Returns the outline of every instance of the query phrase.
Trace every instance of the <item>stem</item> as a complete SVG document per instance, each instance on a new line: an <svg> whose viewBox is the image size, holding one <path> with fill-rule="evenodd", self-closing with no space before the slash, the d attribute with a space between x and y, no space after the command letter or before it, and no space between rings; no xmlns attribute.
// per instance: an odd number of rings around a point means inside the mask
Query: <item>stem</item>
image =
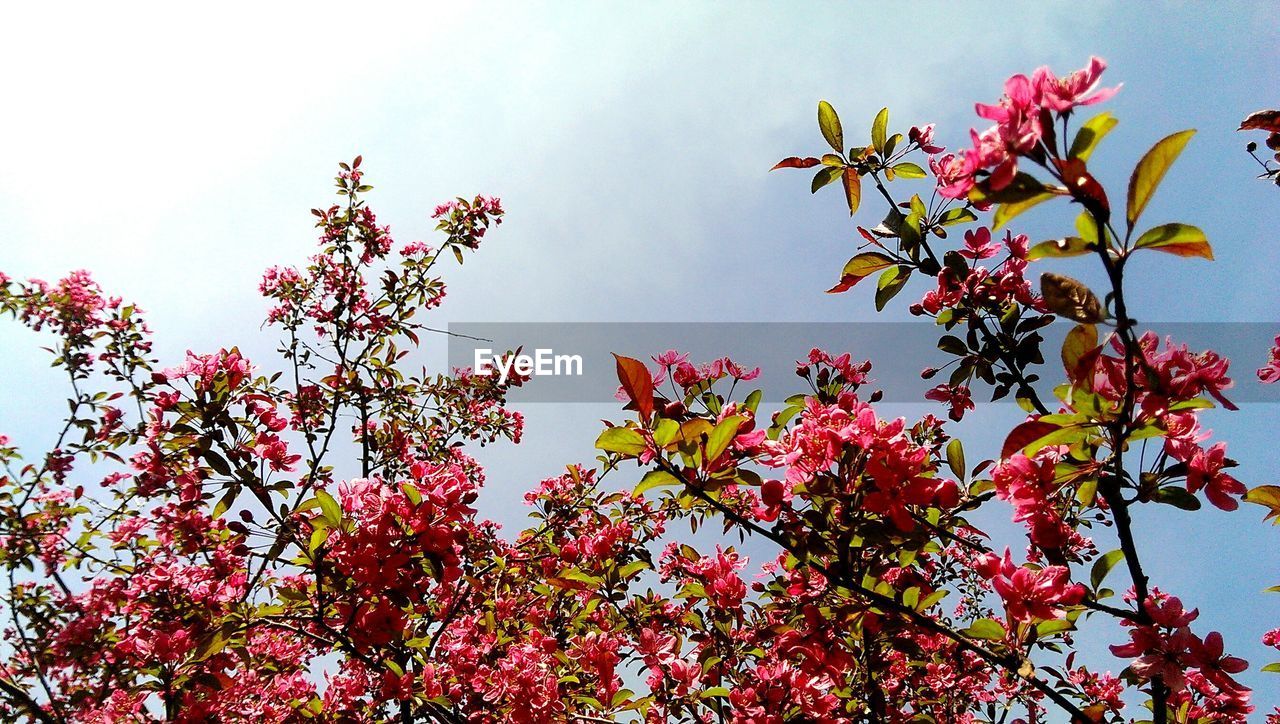
<svg viewBox="0 0 1280 724"><path fill-rule="evenodd" d="M31 720L40 722L44 724L57 724L59 720L45 712L35 700L23 689L11 681L4 679L0 679L0 693L2 693L22 709L26 711Z"/></svg>
<svg viewBox="0 0 1280 724"><path fill-rule="evenodd" d="M1135 383L1138 361L1144 356L1133 331L1134 322L1128 316L1123 284L1124 261L1128 258L1121 255L1116 261L1111 258L1105 217L1090 207L1096 223L1099 241L1098 252L1111 284L1118 333L1123 343L1125 355L1124 370L1126 383L1120 414L1111 425L1111 454L1107 464L1112 472L1100 479L1099 492L1112 510L1118 538L1134 587L1136 599L1135 604L1139 621L1148 625L1152 623L1145 604L1149 598L1149 579L1142 567L1132 529L1132 521L1129 510L1130 503L1122 494L1124 475L1123 452L1129 437L1129 430L1135 402ZM1153 713L1153 724L1166 724L1168 720L1167 701L1169 690L1158 675L1151 678Z"/></svg>

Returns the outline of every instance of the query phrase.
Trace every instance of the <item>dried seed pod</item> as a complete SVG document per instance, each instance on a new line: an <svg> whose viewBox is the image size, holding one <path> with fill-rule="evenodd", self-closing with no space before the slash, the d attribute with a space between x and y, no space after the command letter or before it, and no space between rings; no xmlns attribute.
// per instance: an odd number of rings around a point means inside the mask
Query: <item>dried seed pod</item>
<svg viewBox="0 0 1280 724"><path fill-rule="evenodd" d="M1056 314L1083 324L1090 324L1102 321L1105 317L1103 307L1097 296L1082 283L1072 278L1051 273L1044 273L1041 277L1041 292L1050 311Z"/></svg>

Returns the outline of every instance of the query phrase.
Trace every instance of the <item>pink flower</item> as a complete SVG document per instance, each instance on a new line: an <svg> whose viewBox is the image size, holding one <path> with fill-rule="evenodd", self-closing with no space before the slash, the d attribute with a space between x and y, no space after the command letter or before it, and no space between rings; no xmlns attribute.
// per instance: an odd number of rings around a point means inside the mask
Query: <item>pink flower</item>
<svg viewBox="0 0 1280 724"><path fill-rule="evenodd" d="M1101 75L1107 64L1100 58L1092 56L1087 67L1073 72L1062 78L1057 78L1047 66L1039 68L1034 72L1031 81L1034 91L1034 98L1037 105L1060 113L1069 111L1075 107L1092 105L1109 99L1117 93L1121 86L1105 89L1097 89Z"/></svg>
<svg viewBox="0 0 1280 724"><path fill-rule="evenodd" d="M935 124L928 124L922 127L917 127L913 126L908 133L908 140L916 145L927 154L931 155L941 153L945 148L933 144Z"/></svg>
<svg viewBox="0 0 1280 724"><path fill-rule="evenodd" d="M962 199L968 196L974 185L974 174L977 169L976 157L968 152L962 151L958 154L947 154L940 156L931 156L929 160L930 167L936 178L939 195L952 199Z"/></svg>
<svg viewBox="0 0 1280 724"><path fill-rule="evenodd" d="M960 250L959 254L964 257L975 260L990 258L996 256L1001 249L1001 244L997 242L992 242L990 230L984 226L974 230L966 231L964 238L965 248Z"/></svg>
<svg viewBox="0 0 1280 724"><path fill-rule="evenodd" d="M1277 336L1269 354L1269 360L1265 366L1257 370L1258 377L1263 384L1270 384L1274 383L1280 379L1280 336Z"/></svg>
<svg viewBox="0 0 1280 724"><path fill-rule="evenodd" d="M992 586L1003 601L1010 620L1016 622L1026 622L1062 618L1065 614L1062 606L1078 604L1087 592L1081 584L1070 584L1070 572L1065 566L1049 566L1038 571L1014 565L1009 551L1007 548L999 572L991 580Z"/></svg>
<svg viewBox="0 0 1280 724"><path fill-rule="evenodd" d="M969 388L964 385L957 385L953 386L943 384L925 392L925 399L946 403L950 406L949 417L954 421L960 421L967 410L971 410L976 407L972 401Z"/></svg>
<svg viewBox="0 0 1280 724"><path fill-rule="evenodd" d="M1246 487L1239 481L1230 475L1222 471L1226 464L1225 450L1227 444L1219 442L1206 450L1197 451L1187 463L1187 490L1193 495L1203 488L1206 496L1212 504L1223 510L1229 511L1237 509L1239 504L1234 497L1246 492Z"/></svg>
<svg viewBox="0 0 1280 724"><path fill-rule="evenodd" d="M1018 74L1009 78L1005 84L1005 94L996 105L976 104L975 109L979 116L996 122L999 136L1010 150L1019 153L1024 153L1033 149L1039 142L1042 132L1039 110L1035 102L1035 96L1031 81L1024 75Z"/></svg>

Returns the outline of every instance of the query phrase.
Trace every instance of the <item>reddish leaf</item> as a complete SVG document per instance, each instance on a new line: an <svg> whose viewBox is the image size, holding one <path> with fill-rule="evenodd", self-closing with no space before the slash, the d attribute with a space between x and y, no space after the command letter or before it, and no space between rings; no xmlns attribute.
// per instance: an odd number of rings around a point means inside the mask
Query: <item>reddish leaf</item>
<svg viewBox="0 0 1280 724"><path fill-rule="evenodd" d="M1280 132L1280 110L1261 110L1251 114L1243 120L1238 130L1264 130L1272 132Z"/></svg>
<svg viewBox="0 0 1280 724"><path fill-rule="evenodd" d="M863 252L850 259L843 268L840 282L835 286L827 291L827 293L841 293L851 288L864 278L896 264L889 256L876 252Z"/></svg>
<svg viewBox="0 0 1280 724"><path fill-rule="evenodd" d="M821 163L820 159L812 157L789 157L783 159L769 170L776 170L780 168L811 168Z"/></svg>
<svg viewBox="0 0 1280 724"><path fill-rule="evenodd" d="M654 387L651 374L644 363L635 359L614 354L618 377L623 388L635 404L643 420L647 422L651 417L654 410Z"/></svg>
<svg viewBox="0 0 1280 724"><path fill-rule="evenodd" d="M835 294L842 293L849 290L859 282L867 277L852 275L846 275L842 277L841 281L831 288L827 290L827 294Z"/></svg>
<svg viewBox="0 0 1280 724"><path fill-rule="evenodd" d="M1085 162L1078 158L1055 161L1060 173L1066 186L1076 199L1093 201L1104 210L1110 211L1109 202L1104 189L1101 185L1087 170Z"/></svg>
<svg viewBox="0 0 1280 724"><path fill-rule="evenodd" d="M1081 361L1091 352L1098 348L1098 335L1096 327L1090 324L1081 324L1073 328L1067 335L1061 351L1061 356L1068 379L1074 382L1079 373ZM1095 359L1097 356L1089 356L1090 360Z"/></svg>
<svg viewBox="0 0 1280 724"><path fill-rule="evenodd" d="M1019 452L1028 445L1045 436L1059 429L1059 425L1043 422L1036 420L1032 420L1023 423L1014 428L1006 439L1002 448L1001 458L1006 459Z"/></svg>
<svg viewBox="0 0 1280 724"><path fill-rule="evenodd" d="M860 177L854 167L845 168L842 180L846 196L846 201L850 211L851 216L856 212L860 204L861 194L861 184Z"/></svg>

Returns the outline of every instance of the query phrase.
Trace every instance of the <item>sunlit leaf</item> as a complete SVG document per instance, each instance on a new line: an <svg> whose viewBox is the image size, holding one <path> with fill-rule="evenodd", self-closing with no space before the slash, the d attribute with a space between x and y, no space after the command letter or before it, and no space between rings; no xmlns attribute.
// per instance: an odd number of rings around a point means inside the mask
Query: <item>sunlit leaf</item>
<svg viewBox="0 0 1280 724"><path fill-rule="evenodd" d="M745 421L745 417L738 415L732 415L717 423L709 435L706 447L706 463L712 463L722 455L734 438L740 426Z"/></svg>
<svg viewBox="0 0 1280 724"><path fill-rule="evenodd" d="M1195 226L1176 223L1169 223L1152 228L1141 235L1134 244L1134 248L1148 248L1185 257L1199 257L1211 260L1214 258L1211 247L1204 232Z"/></svg>
<svg viewBox="0 0 1280 724"><path fill-rule="evenodd" d="M886 144L887 136L887 127L889 111L887 107L881 109L876 116L872 124L871 133L872 144L876 151L883 153Z"/></svg>
<svg viewBox="0 0 1280 724"><path fill-rule="evenodd" d="M906 179L911 179L926 178L927 174L924 169L915 163L907 162L901 162L892 167L893 171L900 177Z"/></svg>
<svg viewBox="0 0 1280 724"><path fill-rule="evenodd" d="M818 105L818 123L823 136L830 146L838 153L843 153L844 145L841 125L838 115L829 102L821 100Z"/></svg>
<svg viewBox="0 0 1280 724"><path fill-rule="evenodd" d="M656 488L682 485L683 481L668 472L664 470L649 470L633 490L634 495L642 495L646 492Z"/></svg>
<svg viewBox="0 0 1280 724"><path fill-rule="evenodd" d="M1092 251L1091 244L1094 243L1081 237L1071 236L1060 239L1048 240L1037 244L1028 249L1027 260L1034 260L1045 258L1060 258L1084 255Z"/></svg>
<svg viewBox="0 0 1280 724"><path fill-rule="evenodd" d="M1090 577L1091 588L1095 590L1098 589L1109 573L1125 556L1122 550L1117 549L1109 552L1097 558L1091 568Z"/></svg>
<svg viewBox="0 0 1280 724"><path fill-rule="evenodd" d="M643 436L634 429L622 427L612 427L604 430L597 439L595 446L599 450L627 455L637 455L646 449L646 442Z"/></svg>
<svg viewBox="0 0 1280 724"><path fill-rule="evenodd" d="M1004 639L1006 634L1005 628L996 620L989 618L983 618L977 620L969 627L962 632L972 638L985 640L996 641Z"/></svg>
<svg viewBox="0 0 1280 724"><path fill-rule="evenodd" d="M999 230L1013 218L1038 205L1055 197L1057 195L1046 191L1031 196L1021 200L1008 203L1003 203L998 206L993 217L993 230Z"/></svg>
<svg viewBox="0 0 1280 724"><path fill-rule="evenodd" d="M861 182L860 177L854 168L850 167L843 170L842 183L845 192L846 200L851 217L856 212L860 205L861 193Z"/></svg>
<svg viewBox="0 0 1280 724"><path fill-rule="evenodd" d="M1088 160L1101 140L1118 124L1118 120L1110 112L1104 112L1085 122L1077 132L1069 152L1069 157L1084 160Z"/></svg>
<svg viewBox="0 0 1280 724"><path fill-rule="evenodd" d="M1156 189L1171 166L1195 132L1195 130L1185 130L1170 135L1156 143L1140 160L1131 176L1128 189L1126 218L1130 230L1149 202Z"/></svg>

